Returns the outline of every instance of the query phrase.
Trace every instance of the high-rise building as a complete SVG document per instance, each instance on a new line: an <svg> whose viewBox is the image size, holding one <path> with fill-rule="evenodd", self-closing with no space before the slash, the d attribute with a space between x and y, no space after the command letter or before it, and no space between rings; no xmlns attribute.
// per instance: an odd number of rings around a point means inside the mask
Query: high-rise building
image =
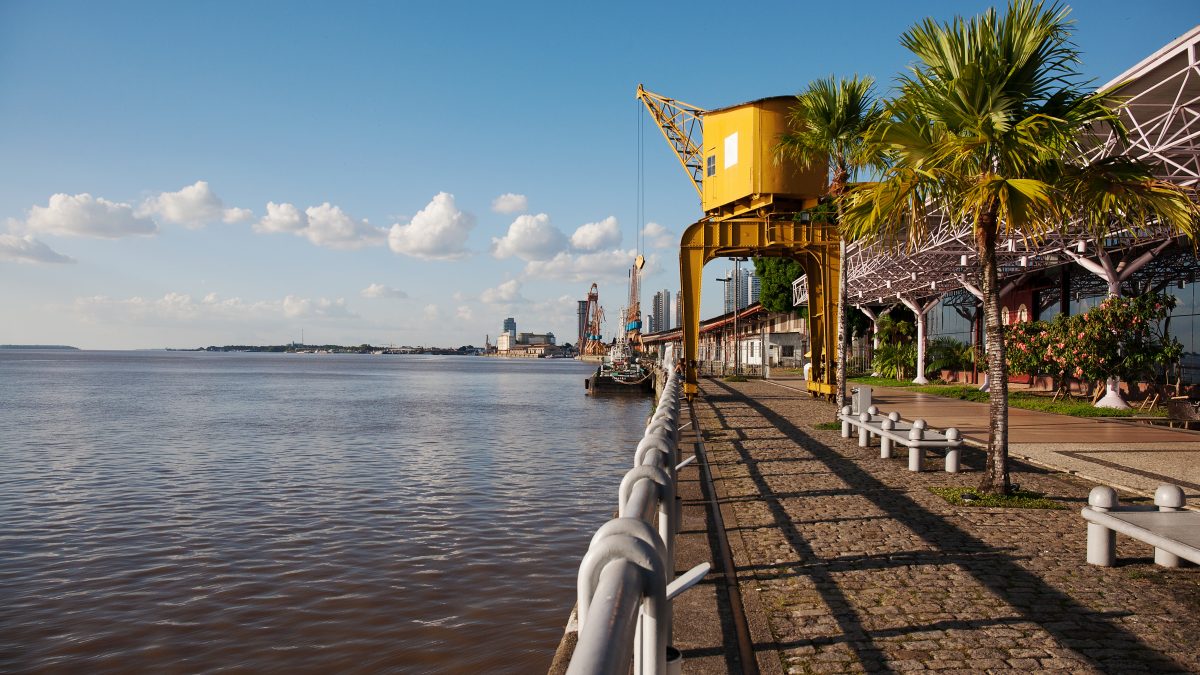
<svg viewBox="0 0 1200 675"><path fill-rule="evenodd" d="M587 314L588 300L579 300L577 304L578 334L578 339L575 348L578 350L582 350L587 338L588 318Z"/></svg>
<svg viewBox="0 0 1200 675"><path fill-rule="evenodd" d="M670 291L665 289L655 293L653 297L650 324L650 332L659 332L668 330L671 325Z"/></svg>
<svg viewBox="0 0 1200 675"><path fill-rule="evenodd" d="M751 271L742 266L738 271L738 277L735 285L734 278L734 270L727 270L725 277L728 281L724 283L724 313L734 312L734 295L736 291L737 303L737 309L743 309L749 305Z"/></svg>
<svg viewBox="0 0 1200 675"><path fill-rule="evenodd" d="M748 286L749 292L749 304L754 304L760 302L761 286L761 280L752 271L749 276L749 282Z"/></svg>
<svg viewBox="0 0 1200 675"><path fill-rule="evenodd" d="M505 333L509 334L510 337L516 337L516 325L515 318L509 317L504 320L503 325L503 329Z"/></svg>

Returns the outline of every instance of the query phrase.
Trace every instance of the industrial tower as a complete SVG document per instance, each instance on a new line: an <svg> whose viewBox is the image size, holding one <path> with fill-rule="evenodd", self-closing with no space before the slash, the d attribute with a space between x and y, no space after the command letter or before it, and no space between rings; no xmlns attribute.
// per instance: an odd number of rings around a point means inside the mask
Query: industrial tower
<svg viewBox="0 0 1200 675"><path fill-rule="evenodd" d="M813 217L813 210L826 188L827 169L823 164L805 169L792 159L778 157L776 147L780 136L788 129L788 113L795 97L772 97L711 111L651 92L638 85L637 95L658 125L700 197L704 217L685 229L680 244L681 318L686 369L685 393L691 398L697 391L697 343L699 328L700 275L706 262L719 257L786 257L797 261L807 273L812 373L807 385L811 395L834 395L833 368L837 347L836 323L838 274L841 263L836 226Z"/></svg>

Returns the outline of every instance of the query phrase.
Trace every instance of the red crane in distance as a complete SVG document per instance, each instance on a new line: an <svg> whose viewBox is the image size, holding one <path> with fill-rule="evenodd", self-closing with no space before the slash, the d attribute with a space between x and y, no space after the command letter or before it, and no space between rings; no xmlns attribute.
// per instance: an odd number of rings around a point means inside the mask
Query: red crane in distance
<svg viewBox="0 0 1200 675"><path fill-rule="evenodd" d="M586 328L585 341L580 350L580 354L584 356L604 356L608 350L602 340L601 331L601 325L604 319L604 312L598 301L598 285L593 283L588 293L585 313L586 321Z"/></svg>

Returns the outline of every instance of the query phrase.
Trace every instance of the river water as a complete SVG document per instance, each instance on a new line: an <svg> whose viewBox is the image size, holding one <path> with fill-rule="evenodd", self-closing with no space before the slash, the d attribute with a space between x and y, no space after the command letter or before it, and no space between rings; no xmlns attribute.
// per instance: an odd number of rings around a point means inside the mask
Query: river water
<svg viewBox="0 0 1200 675"><path fill-rule="evenodd" d="M0 671L303 672L545 672L574 601L574 577L590 535L616 508L616 490L652 406L648 398L590 398L583 391L589 366L573 361L518 361L468 357L37 351L0 351Z"/></svg>

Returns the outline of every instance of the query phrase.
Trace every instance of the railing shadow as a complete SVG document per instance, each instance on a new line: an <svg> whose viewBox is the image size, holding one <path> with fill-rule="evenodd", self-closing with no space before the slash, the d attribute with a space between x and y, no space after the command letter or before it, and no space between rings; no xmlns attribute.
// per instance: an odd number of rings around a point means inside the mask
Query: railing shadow
<svg viewBox="0 0 1200 675"><path fill-rule="evenodd" d="M923 553L924 563L959 563L959 568L1019 614L1014 620L1035 624L1090 665L1107 673L1133 661L1149 672L1186 671L1186 667L1146 645L1137 636L1113 621L1113 616L1090 609L1020 565L1016 556L997 548L926 508L902 490L889 486L776 411L721 382L709 380L704 388L717 387L724 391L708 400L713 413L726 425L729 417L711 403L719 401L738 402L766 420L820 461L856 495L905 525L908 531L934 549L946 554ZM875 640L887 636L885 631L868 631L834 576L839 570L882 569L915 564L911 556L843 558L805 566L797 572L809 576L827 606L840 609L832 613L842 638L867 670L885 668L886 660ZM784 534L799 562L819 557L797 527L780 498L774 493L741 440L732 440L732 444L771 515L774 525ZM1090 653L1097 644L1118 646L1112 660ZM756 645L758 649L787 649L795 645L780 642ZM842 493L848 490L815 490L790 497ZM980 620L979 625L991 625L995 620ZM963 626L975 625L968 620Z"/></svg>

